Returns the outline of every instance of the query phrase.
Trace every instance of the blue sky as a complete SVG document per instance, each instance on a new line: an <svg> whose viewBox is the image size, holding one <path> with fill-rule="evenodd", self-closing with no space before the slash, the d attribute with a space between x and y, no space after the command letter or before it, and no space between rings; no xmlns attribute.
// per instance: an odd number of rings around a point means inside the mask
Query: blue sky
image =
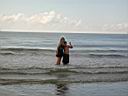
<svg viewBox="0 0 128 96"><path fill-rule="evenodd" d="M0 0L0 30L5 30L32 31L51 31L76 32L102 32L106 33L107 32L112 33L116 32L117 33L124 33L128 32L128 0Z"/></svg>

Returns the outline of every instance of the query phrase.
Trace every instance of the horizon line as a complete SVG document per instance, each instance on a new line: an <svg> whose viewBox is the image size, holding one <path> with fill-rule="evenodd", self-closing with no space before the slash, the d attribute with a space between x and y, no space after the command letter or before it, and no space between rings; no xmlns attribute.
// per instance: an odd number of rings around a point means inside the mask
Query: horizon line
<svg viewBox="0 0 128 96"><path fill-rule="evenodd" d="M26 33L24 32L28 33L32 33L30 32L35 33L81 33L94 34L128 34L128 32L121 32L123 33L108 31L110 32L106 31L102 32L104 31L37 31L23 30L0 30L0 32L22 32Z"/></svg>

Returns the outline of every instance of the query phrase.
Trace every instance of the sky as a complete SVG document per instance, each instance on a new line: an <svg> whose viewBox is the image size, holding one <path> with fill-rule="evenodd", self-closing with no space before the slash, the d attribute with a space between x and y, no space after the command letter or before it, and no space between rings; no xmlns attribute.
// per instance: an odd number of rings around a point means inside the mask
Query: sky
<svg viewBox="0 0 128 96"><path fill-rule="evenodd" d="M3 31L24 31L29 32L27 31L40 32L83 32L87 33L92 32L97 33L127 33L128 31L128 0L0 0L0 30Z"/></svg>

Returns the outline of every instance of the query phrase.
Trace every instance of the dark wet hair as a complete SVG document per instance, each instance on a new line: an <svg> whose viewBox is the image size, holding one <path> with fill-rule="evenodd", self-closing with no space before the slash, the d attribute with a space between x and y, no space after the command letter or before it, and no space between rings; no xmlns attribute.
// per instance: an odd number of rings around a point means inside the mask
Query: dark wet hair
<svg viewBox="0 0 128 96"><path fill-rule="evenodd" d="M67 44L66 40L65 42L64 40L64 44Z"/></svg>

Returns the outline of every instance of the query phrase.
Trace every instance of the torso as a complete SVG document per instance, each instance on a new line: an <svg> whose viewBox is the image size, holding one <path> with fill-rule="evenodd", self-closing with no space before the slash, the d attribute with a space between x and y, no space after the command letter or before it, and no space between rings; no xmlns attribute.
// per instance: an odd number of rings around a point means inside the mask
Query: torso
<svg viewBox="0 0 128 96"><path fill-rule="evenodd" d="M70 47L66 46L64 48L64 54L69 54L69 48Z"/></svg>

